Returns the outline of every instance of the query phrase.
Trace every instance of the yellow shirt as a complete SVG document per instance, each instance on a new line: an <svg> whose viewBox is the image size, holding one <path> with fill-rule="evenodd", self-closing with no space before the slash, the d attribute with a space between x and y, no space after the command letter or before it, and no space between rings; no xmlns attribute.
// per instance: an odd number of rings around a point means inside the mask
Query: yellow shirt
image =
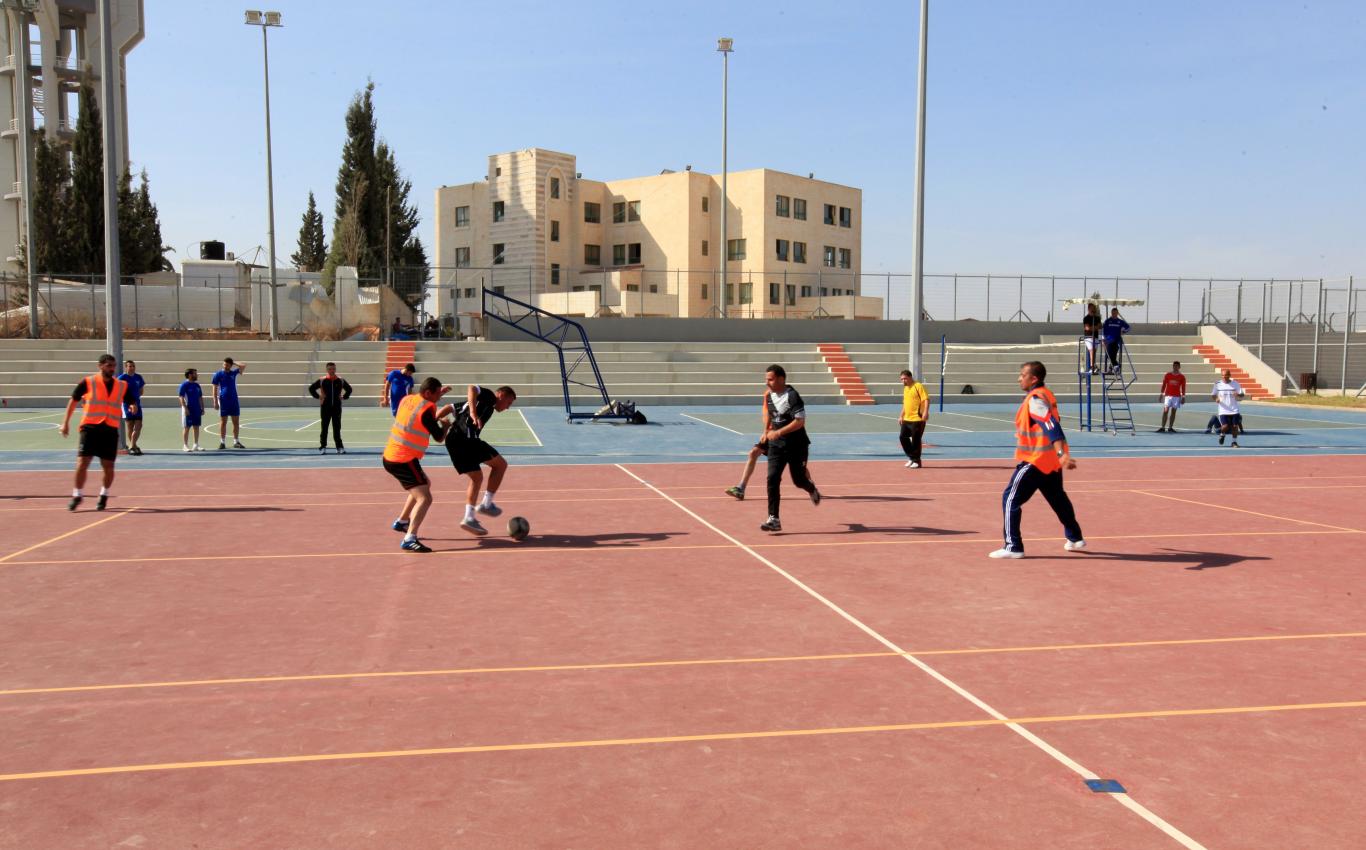
<svg viewBox="0 0 1366 850"><path fill-rule="evenodd" d="M903 406L902 417L903 421L913 422L922 420L920 413L921 405L925 404L927 411L929 398L928 393L923 384L917 381L903 388Z"/></svg>

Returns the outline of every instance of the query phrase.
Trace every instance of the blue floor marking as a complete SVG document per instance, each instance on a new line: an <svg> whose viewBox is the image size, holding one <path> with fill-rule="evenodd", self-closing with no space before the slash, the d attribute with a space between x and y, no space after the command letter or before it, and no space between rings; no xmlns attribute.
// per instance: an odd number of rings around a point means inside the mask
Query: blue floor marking
<svg viewBox="0 0 1366 850"><path fill-rule="evenodd" d="M1118 781L1111 779L1089 779L1084 782L1090 790L1097 793L1127 793L1126 789Z"/></svg>

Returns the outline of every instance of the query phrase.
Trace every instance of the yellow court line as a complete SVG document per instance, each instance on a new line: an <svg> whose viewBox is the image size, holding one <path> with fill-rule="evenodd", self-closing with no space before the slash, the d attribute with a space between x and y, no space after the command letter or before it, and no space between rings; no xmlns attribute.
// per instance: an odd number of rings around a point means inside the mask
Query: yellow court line
<svg viewBox="0 0 1366 850"><path fill-rule="evenodd" d="M714 666L852 660L910 656L981 655L1012 653L1055 652L1099 649L1116 649L1308 640L1359 638L1366 637L1366 632L1344 632L1285 635L1268 635L1094 643L946 649L940 650L909 650L903 653L886 651L789 656L774 656L627 662L616 662L396 671L379 671L329 674L310 674L87 685L0 690L0 696L12 696L232 685L379 679L545 672L573 672L671 667Z"/></svg>
<svg viewBox="0 0 1366 850"><path fill-rule="evenodd" d="M605 553L726 549L735 548L729 544L660 544L642 543L638 545L612 544L585 546L541 547L506 546L437 551L420 557L397 549L383 551L145 557L14 561L12 566L64 566L139 563L222 561L256 561L390 557L415 558L414 563L446 556L492 555L512 555L533 552L600 552ZM761 549L875 546L987 545L1000 542L998 537L956 537L949 539L889 539L862 541L807 541L787 543L753 543L750 548ZM1121 535L1088 536L1087 541L1137 541L1171 539L1329 535L1366 533L1352 529L1330 530L1243 531L1186 533L1182 532ZM1062 537L1028 538L1032 545L1064 542ZM1103 553L1096 552L1091 554L1071 556L1070 560L1103 559Z"/></svg>
<svg viewBox="0 0 1366 850"><path fill-rule="evenodd" d="M1158 498L1211 508L1230 511L1279 520L1320 527L1345 532L1366 533L1359 529L1346 528L1329 524L1271 514L1228 506L1164 495L1144 490L1133 490L1133 492Z"/></svg>
<svg viewBox="0 0 1366 850"><path fill-rule="evenodd" d="M110 515L100 519L28 547L0 558L0 563L10 562L12 559L79 533L138 510L134 507L117 511Z"/></svg>
<svg viewBox="0 0 1366 850"><path fill-rule="evenodd" d="M358 752L124 765L76 769L0 774L0 782L225 767L365 760L479 753L574 749L603 747L822 736L1016 725L1243 714L1353 708L1366 707L1366 700L1325 703L1223 707L1007 718L987 718L957 721L935 721L915 723L718 733L670 736L537 742Z"/></svg>

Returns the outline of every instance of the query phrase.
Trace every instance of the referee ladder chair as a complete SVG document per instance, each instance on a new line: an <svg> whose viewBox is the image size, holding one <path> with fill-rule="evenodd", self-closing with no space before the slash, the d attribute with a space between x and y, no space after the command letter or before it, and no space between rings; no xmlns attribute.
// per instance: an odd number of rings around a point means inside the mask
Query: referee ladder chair
<svg viewBox="0 0 1366 850"><path fill-rule="evenodd" d="M1128 389L1138 378L1126 344L1121 344L1118 370L1112 370L1102 343L1098 339L1094 351L1087 352L1085 336L1078 340L1077 372L1079 381L1080 430L1089 431L1099 430L1118 434L1123 431L1136 435ZM1100 378L1100 397L1101 415L1099 424L1093 421L1094 380ZM1095 364L1099 364L1099 372L1095 371Z"/></svg>

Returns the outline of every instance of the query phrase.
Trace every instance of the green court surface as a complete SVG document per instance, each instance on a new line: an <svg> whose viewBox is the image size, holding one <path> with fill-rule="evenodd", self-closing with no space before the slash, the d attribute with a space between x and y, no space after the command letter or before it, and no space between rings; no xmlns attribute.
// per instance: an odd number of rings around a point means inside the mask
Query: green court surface
<svg viewBox="0 0 1366 850"><path fill-rule="evenodd" d="M246 409L240 419L242 443L250 449L306 449L319 444L320 418L313 407ZM81 415L79 408L72 416L71 428L73 435L64 440L58 430L63 414L61 408L47 411L0 411L0 440L6 450L37 451L69 449L74 447L74 434ZM387 439L392 421L389 409L375 405L346 407L343 416L342 436L347 448L381 448ZM144 450L157 451L179 450L182 446L179 411L173 408L152 408L147 411L139 444ZM542 443L521 412L515 409L491 420L482 437L502 447L537 447ZM205 415L199 443L206 449L217 449L220 421L217 416Z"/></svg>

